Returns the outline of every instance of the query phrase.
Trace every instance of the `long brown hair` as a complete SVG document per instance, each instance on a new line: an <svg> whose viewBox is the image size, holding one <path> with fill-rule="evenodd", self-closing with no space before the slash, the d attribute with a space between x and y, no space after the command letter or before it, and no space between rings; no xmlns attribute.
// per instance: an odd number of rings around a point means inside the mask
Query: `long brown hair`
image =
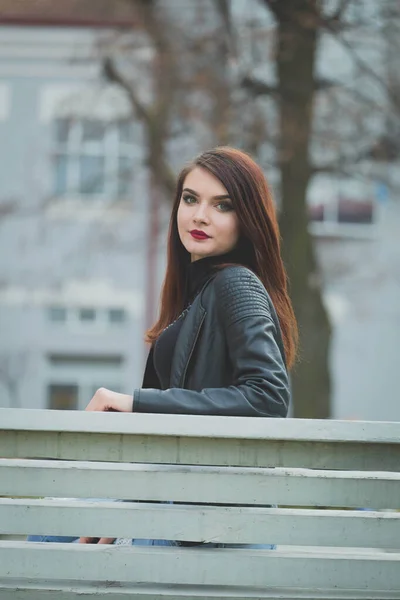
<svg viewBox="0 0 400 600"><path fill-rule="evenodd" d="M274 203L265 177L261 169L248 154L230 147L218 147L201 154L182 170L178 178L175 197L170 221L168 245L167 268L162 290L160 311L158 321L146 332L146 340L151 343L155 341L164 329L177 318L184 308L185 276L190 259L190 255L180 241L177 224L177 214L186 177L195 167L204 168L217 178L225 187L230 197L240 224L241 236L240 241L241 259L240 264L247 266L257 275L270 295L279 319L288 367L292 366L295 360L298 340L298 333L296 321L287 288L287 278L280 251L280 236Z"/></svg>

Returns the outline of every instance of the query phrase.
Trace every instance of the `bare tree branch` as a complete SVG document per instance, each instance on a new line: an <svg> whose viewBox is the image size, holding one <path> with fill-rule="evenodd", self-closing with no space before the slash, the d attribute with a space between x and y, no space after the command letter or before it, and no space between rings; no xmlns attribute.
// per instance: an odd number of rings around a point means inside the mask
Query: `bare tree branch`
<svg viewBox="0 0 400 600"><path fill-rule="evenodd" d="M15 352L11 351L0 353L0 382L7 390L9 397L10 405L14 408L20 408L19 397L19 386L26 373L29 357L28 350L23 350Z"/></svg>
<svg viewBox="0 0 400 600"><path fill-rule="evenodd" d="M321 25L324 25L338 32L344 30L348 28L348 24L344 20L344 16L346 11L350 5L353 0L341 0L338 5L336 11L328 16L323 16L321 13Z"/></svg>
<svg viewBox="0 0 400 600"><path fill-rule="evenodd" d="M400 99L387 84L387 81L382 77L365 61L359 56L351 44L340 35L337 32L334 28L330 26L329 22L324 23L327 31L339 41L346 50L356 66L373 80L377 82L384 89L396 110L400 112Z"/></svg>
<svg viewBox="0 0 400 600"><path fill-rule="evenodd" d="M254 96L268 95L276 97L278 93L278 88L263 81L255 77L248 75L246 75L242 78L241 83L242 87L252 93L253 97Z"/></svg>
<svg viewBox="0 0 400 600"><path fill-rule="evenodd" d="M110 82L116 84L126 91L128 95L131 104L135 109L138 118L148 123L150 118L150 114L149 111L139 99L132 86L117 67L114 60L110 57L105 57L103 60L103 76Z"/></svg>
<svg viewBox="0 0 400 600"><path fill-rule="evenodd" d="M237 49L236 38L231 13L231 0L214 0L214 3L216 11L219 15L220 19L224 26L224 29L229 46L229 52L231 56L237 56Z"/></svg>
<svg viewBox="0 0 400 600"><path fill-rule="evenodd" d="M267 95L277 97L279 93L279 89L275 86L269 84L255 77L247 75L242 78L241 83L242 87L250 91L253 96L260 96ZM320 77L321 78L315 78L314 85L314 91L324 91L332 88L337 87L338 83L333 80Z"/></svg>
<svg viewBox="0 0 400 600"><path fill-rule="evenodd" d="M172 41L170 28L166 27L157 0L128 0L132 7L137 13L139 21L143 27L155 54L150 66L150 70L153 87L152 94L152 101L146 105L140 98L134 83L125 72L118 68L115 58L111 56L106 57L103 62L103 72L108 81L115 83L125 90L133 109L144 126L147 139L147 162L153 177L154 183L170 198L175 186L175 177L173 171L166 161L166 155L164 148L170 133L171 117L175 104L175 98L178 88L176 58L176 50Z"/></svg>

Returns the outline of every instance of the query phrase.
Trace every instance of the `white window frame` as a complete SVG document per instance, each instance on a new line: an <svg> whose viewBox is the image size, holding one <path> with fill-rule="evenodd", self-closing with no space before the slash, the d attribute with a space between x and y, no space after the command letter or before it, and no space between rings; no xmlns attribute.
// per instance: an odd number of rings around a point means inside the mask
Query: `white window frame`
<svg viewBox="0 0 400 600"><path fill-rule="evenodd" d="M309 232L316 237L335 237L344 238L367 239L375 238L377 234L377 226L379 221L378 214L378 209L377 202L371 198L372 210L372 223L367 223L339 222L339 198L336 202L332 201L325 204L324 216L324 220L320 221L309 221Z"/></svg>
<svg viewBox="0 0 400 600"><path fill-rule="evenodd" d="M54 304L45 306L47 324L51 327L59 329L63 328L67 331L80 332L84 334L92 333L97 334L102 334L109 332L117 331L127 324L130 319L130 312L128 308L124 306L111 305L107 306L80 305L76 306L67 306L59 304ZM53 308L64 309L67 313L64 321L51 320L49 312ZM124 319L119 322L114 322L109 319L109 310L122 310L124 314ZM95 311L95 317L93 321L85 321L80 318L80 311L83 309L90 309Z"/></svg>
<svg viewBox="0 0 400 600"><path fill-rule="evenodd" d="M130 160L133 172L136 152L134 140L131 144L121 141L119 131L122 120L117 120L106 122L100 119L58 117L53 120L53 125L55 129L58 120L63 119L69 120L71 125L65 142L54 140L53 145L53 157L64 156L66 161L66 181L65 192L59 193L57 189L56 173L54 168L54 196L59 199L76 199L93 202L107 200L124 200L131 192L133 188L133 176L132 174L128 191L123 194L118 193L121 183L120 160ZM104 165L102 175L104 179L104 186L101 192L88 193L81 191L81 173L80 161L83 156L100 157L104 159ZM89 120L101 123L105 128L105 134L101 139L83 143L83 130L85 121ZM127 121L132 128L134 126L132 122Z"/></svg>
<svg viewBox="0 0 400 600"><path fill-rule="evenodd" d="M11 85L5 82L0 82L0 121L6 121L10 117L11 107Z"/></svg>
<svg viewBox="0 0 400 600"><path fill-rule="evenodd" d="M72 167L67 176L68 189L62 194L56 194L56 181L55 164L53 170L54 176L50 181L49 194L58 201L51 203L48 212L49 217L60 217L74 215L79 218L102 216L105 202L114 206L125 206L126 201L131 199L135 184L135 171L143 159L143 127L132 115L132 107L128 94L119 86L96 80L92 82L44 83L40 91L38 100L39 110L39 120L49 128L50 145L49 150L50 156L54 156L54 152L64 154L62 145L55 143L54 134L51 128L55 120L60 118L73 119L78 123L85 119L97 120L110 125L129 121L133 128L133 138L131 143L118 142L117 130L111 127L102 151L106 161L104 171L106 175L105 188L101 194L80 193L77 169ZM130 159L132 172L129 188L125 194L117 194L119 157ZM115 172L115 177L107 177L107 174ZM69 147L67 147L67 156L69 156ZM77 145L79 137L74 141Z"/></svg>
<svg viewBox="0 0 400 600"><path fill-rule="evenodd" d="M314 201L308 204L309 209L315 204L324 206L324 219L320 221L309 221L309 233L316 237L331 237L355 239L376 239L381 219L381 203L377 196L376 186L379 182L379 177L373 177L365 175L363 180L358 181L349 179L338 180L334 178L325 180L320 188L316 188L313 193ZM371 222L339 222L339 205L342 200L355 201L366 201L371 203L372 217ZM322 199L318 202L314 202L318 198ZM356 182L356 187L350 187ZM326 195L328 199L324 202Z"/></svg>

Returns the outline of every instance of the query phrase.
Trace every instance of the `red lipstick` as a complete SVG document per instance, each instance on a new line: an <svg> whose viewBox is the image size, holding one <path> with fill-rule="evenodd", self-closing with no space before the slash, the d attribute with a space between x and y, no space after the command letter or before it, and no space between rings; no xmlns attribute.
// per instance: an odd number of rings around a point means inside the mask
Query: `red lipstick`
<svg viewBox="0 0 400 600"><path fill-rule="evenodd" d="M205 232L198 230L194 230L190 231L190 233L194 239L201 240L209 239L210 235L209 237Z"/></svg>

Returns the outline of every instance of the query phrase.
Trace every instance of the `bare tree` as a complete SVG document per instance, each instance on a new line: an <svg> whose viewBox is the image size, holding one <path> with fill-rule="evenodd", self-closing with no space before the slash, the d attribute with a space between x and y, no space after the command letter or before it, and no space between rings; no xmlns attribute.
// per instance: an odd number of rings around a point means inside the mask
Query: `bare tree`
<svg viewBox="0 0 400 600"><path fill-rule="evenodd" d="M331 327L322 299L322 282L311 237L308 231L307 192L311 179L316 173L327 172L354 176L354 168L366 158L376 132L369 117L371 110L378 111L382 106L378 97L357 86L322 77L316 71L316 57L323 35L330 35L343 45L361 76L384 87L395 108L395 98L381 72L362 59L349 33L367 25L364 16L346 20L347 11L355 0L339 0L328 5L320 0L260 0L274 20L274 31L268 38L269 50L263 58L275 66L276 79L266 82L253 75L252 68L241 70L240 42L243 32L235 21L231 3L224 0L202 2L200 15L194 3L180 4L179 9L188 11L184 16L168 11L174 6L159 0L127 0L136 16L135 39L142 31L144 43L151 51L143 72L129 59L132 46L126 40L105 51L104 72L107 79L121 86L128 93L134 114L145 126L147 163L151 174L151 211L155 212L160 198L172 198L175 170L178 163L171 148L178 141L189 139L195 149L219 143L232 143L251 151L265 166L265 157L280 172L281 224L284 256L290 280L291 292L300 327L301 341L301 359L293 375L294 415L304 417L328 417L330 413L330 389L329 358ZM324 98L327 111L320 119L320 98ZM320 152L317 160L312 148L317 141ZM147 95L142 92L150 79L150 89ZM258 101L263 98L270 100L268 107Z"/></svg>
<svg viewBox="0 0 400 600"><path fill-rule="evenodd" d="M0 355L0 382L6 391L8 396L9 406L13 408L20 408L21 406L19 392L20 383L24 376L28 366L29 356L27 351L23 351L11 352L3 351Z"/></svg>
<svg viewBox="0 0 400 600"><path fill-rule="evenodd" d="M277 18L277 62L280 133L279 159L281 175L281 215L280 220L285 261L287 266L295 312L298 320L301 338L301 361L293 374L294 416L325 418L330 415L330 377L328 363L329 344L331 330L327 313L322 301L321 290L321 279L319 275L312 241L308 229L306 195L311 173L309 144L311 138L315 85L315 58L318 40L319 0L308 0L304 2L290 0L284 3L266 2Z"/></svg>

